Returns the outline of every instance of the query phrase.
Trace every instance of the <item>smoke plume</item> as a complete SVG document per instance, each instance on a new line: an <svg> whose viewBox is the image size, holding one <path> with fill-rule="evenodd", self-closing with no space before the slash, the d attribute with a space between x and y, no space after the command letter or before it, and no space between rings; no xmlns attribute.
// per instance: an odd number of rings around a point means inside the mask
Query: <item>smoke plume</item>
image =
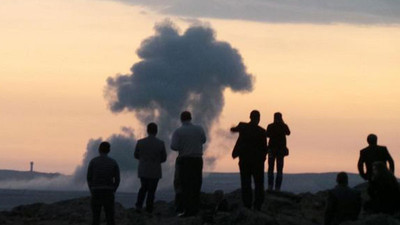
<svg viewBox="0 0 400 225"><path fill-rule="evenodd" d="M118 113L124 111L132 112L144 126L150 122L156 122L159 126L158 136L166 142L168 148L171 134L179 125L179 116L182 111L187 110L192 111L194 122L203 126L209 139L209 132L213 123L217 120L224 106L224 100L223 91L228 88L235 92L247 92L252 90L253 78L251 74L247 73L241 57L237 50L231 47L229 43L215 40L215 31L207 26L201 25L191 26L181 35L173 23L167 20L155 26L155 34L142 42L140 48L136 51L141 60L131 67L131 73L108 78L105 93L111 112ZM136 175L137 162L132 155L136 142L132 131L126 129L122 134L115 134L107 139L111 144L110 156L117 161L123 174L127 175L127 180L135 182L131 175ZM81 166L77 168L74 176L76 180L84 181L87 167L90 160L98 155L97 149L103 138L89 140L86 153ZM172 169L167 166L164 171L165 177L170 176ZM211 157L204 162L214 163L215 159Z"/></svg>
<svg viewBox="0 0 400 225"><path fill-rule="evenodd" d="M136 142L133 132L130 128L122 127L122 134L113 134L108 138L103 140L102 138L94 139L89 140L86 148L86 152L83 158L82 164L76 168L74 175L74 179L78 182L82 182L86 181L87 167L91 159L99 155L98 150L99 145L103 141L108 141L111 145L111 150L109 156L117 161L122 175L127 176L132 175L132 171L134 171L137 167L137 160L134 159L133 152Z"/></svg>
<svg viewBox="0 0 400 225"><path fill-rule="evenodd" d="M193 113L194 122L202 125L208 133L211 126L218 118L224 106L224 99L223 92L227 87L236 92L252 91L253 76L247 72L241 57L237 50L231 47L229 43L215 40L215 31L207 26L197 25L189 27L181 36L173 23L169 21L165 21L155 26L155 35L150 37L143 41L137 53L141 60L133 65L130 74L107 78L106 95L111 111L117 113L125 110L133 112L145 124L151 121L159 123L160 136L164 139L168 139L172 131L179 125L178 120L180 112L184 110L189 110Z"/></svg>

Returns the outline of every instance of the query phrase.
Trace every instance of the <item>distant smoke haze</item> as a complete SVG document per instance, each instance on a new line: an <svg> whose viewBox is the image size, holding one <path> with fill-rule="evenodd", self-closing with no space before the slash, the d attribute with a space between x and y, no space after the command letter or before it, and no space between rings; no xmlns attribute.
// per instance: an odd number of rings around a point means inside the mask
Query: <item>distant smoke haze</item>
<svg viewBox="0 0 400 225"><path fill-rule="evenodd" d="M132 129L125 127L123 127L120 134L114 134L109 137L105 139L101 138L94 139L90 139L88 142L85 154L82 161L82 164L76 168L74 175L74 180L79 183L85 182L86 180L87 167L91 159L99 155L98 148L101 142L106 141L110 142L111 146L111 150L109 156L116 160L119 165L121 173L128 176L132 175L137 166L137 161L138 160L134 159L133 152L136 142Z"/></svg>

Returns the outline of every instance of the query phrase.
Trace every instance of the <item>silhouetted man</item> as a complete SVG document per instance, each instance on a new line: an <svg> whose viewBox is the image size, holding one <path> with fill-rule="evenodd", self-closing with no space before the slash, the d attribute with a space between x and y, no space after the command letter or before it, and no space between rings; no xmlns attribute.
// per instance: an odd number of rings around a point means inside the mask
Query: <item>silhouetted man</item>
<svg viewBox="0 0 400 225"><path fill-rule="evenodd" d="M151 213L153 210L153 205L155 194L157 188L158 182L162 175L161 163L165 162L167 157L164 142L156 137L158 130L158 126L154 123L149 123L147 126L148 137L138 140L135 150L134 154L135 158L139 160L138 172L138 176L141 182L141 187L138 194L136 205L136 209L140 211L142 209L143 203L147 194L146 207L146 211Z"/></svg>
<svg viewBox="0 0 400 225"><path fill-rule="evenodd" d="M94 225L100 225L100 217L102 206L104 208L106 219L108 225L115 225L114 216L114 194L119 186L120 180L120 176L119 167L115 160L107 156L110 151L110 144L107 142L102 142L99 147L100 156L93 158L90 162L88 167L87 176L87 180L88 184L91 194L91 206L93 218L92 223Z"/></svg>
<svg viewBox="0 0 400 225"><path fill-rule="evenodd" d="M394 162L386 147L377 145L377 137L375 134L371 134L367 136L367 141L369 145L369 146L365 148L360 151L360 155L358 163L358 168L360 176L364 179L370 181L372 176L372 164L375 162L379 161L385 163L383 164L389 163L389 167L391 172L394 173L395 168L394 167ZM366 172L364 169L364 163L365 164Z"/></svg>
<svg viewBox="0 0 400 225"><path fill-rule="evenodd" d="M400 191L398 182L395 176L387 169L387 165L382 161L378 161L373 163L373 170L370 182L368 188L368 193L370 197L370 201L366 203L365 207L366 211L371 211L374 213L380 213L393 214L400 209Z"/></svg>
<svg viewBox="0 0 400 225"><path fill-rule="evenodd" d="M171 146L172 150L178 151L178 156L176 160L176 174L182 193L182 199L183 212L178 215L181 216L192 216L197 214L199 207L201 184L202 186L202 175L203 161L202 157L203 153L203 145L206 141L205 133L202 127L191 123L191 113L187 111L182 112L180 117L182 124L172 135Z"/></svg>
<svg viewBox="0 0 400 225"><path fill-rule="evenodd" d="M272 190L274 185L274 171L275 163L276 161L277 172L275 184L275 190L280 191L281 186L283 177L284 157L288 155L288 150L286 142L286 135L290 135L290 131L288 125L285 124L282 118L282 114L277 111L274 115L274 122L267 126L266 135L269 139L268 146L269 151L268 154L268 190Z"/></svg>
<svg viewBox="0 0 400 225"><path fill-rule="evenodd" d="M264 165L267 153L266 148L266 140L265 129L258 126L260 119L260 112L254 109L250 114L250 123L241 122L235 127L230 128L231 132L238 132L239 136L232 153L233 158L239 157L239 165L241 181L242 200L245 207L251 208L253 203L256 210L260 210L264 200ZM253 201L251 180L253 176L255 188L254 193L254 204Z"/></svg>
<svg viewBox="0 0 400 225"><path fill-rule="evenodd" d="M342 172L337 175L337 186L333 189L329 191L328 196L325 214L325 225L338 225L345 221L352 221L357 220L359 214L361 209L361 194L357 191L353 189L348 186L348 175L344 172Z"/></svg>

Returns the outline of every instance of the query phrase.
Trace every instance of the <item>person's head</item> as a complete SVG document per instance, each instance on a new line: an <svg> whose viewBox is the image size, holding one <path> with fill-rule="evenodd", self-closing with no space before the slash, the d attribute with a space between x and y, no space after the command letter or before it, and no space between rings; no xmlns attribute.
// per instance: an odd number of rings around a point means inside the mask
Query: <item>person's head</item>
<svg viewBox="0 0 400 225"><path fill-rule="evenodd" d="M98 150L100 154L108 154L110 151L110 143L108 142L101 142L101 144L99 146Z"/></svg>
<svg viewBox="0 0 400 225"><path fill-rule="evenodd" d="M158 131L158 127L156 123L152 122L153 123L149 123L147 126L147 133L150 135L154 135L154 136L156 135Z"/></svg>
<svg viewBox="0 0 400 225"><path fill-rule="evenodd" d="M274 122L277 123L282 123L283 122L282 115L280 112L276 112L275 114L274 112Z"/></svg>
<svg viewBox="0 0 400 225"><path fill-rule="evenodd" d="M374 134L369 134L367 138L367 141L369 145L377 145L377 136Z"/></svg>
<svg viewBox="0 0 400 225"><path fill-rule="evenodd" d="M348 184L348 177L347 173L343 172L341 172L337 174L337 176L336 181L338 185L343 185L347 186Z"/></svg>
<svg viewBox="0 0 400 225"><path fill-rule="evenodd" d="M189 111L185 111L181 113L180 118L181 122L187 122L191 121L192 117L191 118L191 113Z"/></svg>
<svg viewBox="0 0 400 225"><path fill-rule="evenodd" d="M260 120L260 112L257 110L253 110L252 112L251 110L250 117L250 121L255 124L258 124Z"/></svg>

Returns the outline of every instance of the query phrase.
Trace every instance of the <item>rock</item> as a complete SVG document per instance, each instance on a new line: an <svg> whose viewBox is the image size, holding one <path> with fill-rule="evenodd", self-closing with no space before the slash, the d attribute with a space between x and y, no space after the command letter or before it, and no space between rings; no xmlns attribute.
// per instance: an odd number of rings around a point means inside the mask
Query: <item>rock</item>
<svg viewBox="0 0 400 225"><path fill-rule="evenodd" d="M177 218L173 202L156 201L153 213L139 212L131 208L126 210L120 203L116 203L115 212L116 224L123 225L133 224L138 225L210 225L214 224L223 225L308 225L323 224L323 219L327 192L295 194L284 192L266 192L266 199L261 211L255 211L242 207L241 196L240 189L231 193L225 194L221 191L217 191L213 193L201 193L201 200L200 211L197 216L185 218ZM0 212L0 225L11 225L28 224L31 225L61 225L72 224L77 225L90 224L91 220L90 202L90 198L86 197L49 204L38 203L29 205L19 206L10 211ZM349 225L400 225L400 215L391 216L385 215L362 215L359 221L343 223ZM104 217L104 213L102 213L102 220L105 225Z"/></svg>

